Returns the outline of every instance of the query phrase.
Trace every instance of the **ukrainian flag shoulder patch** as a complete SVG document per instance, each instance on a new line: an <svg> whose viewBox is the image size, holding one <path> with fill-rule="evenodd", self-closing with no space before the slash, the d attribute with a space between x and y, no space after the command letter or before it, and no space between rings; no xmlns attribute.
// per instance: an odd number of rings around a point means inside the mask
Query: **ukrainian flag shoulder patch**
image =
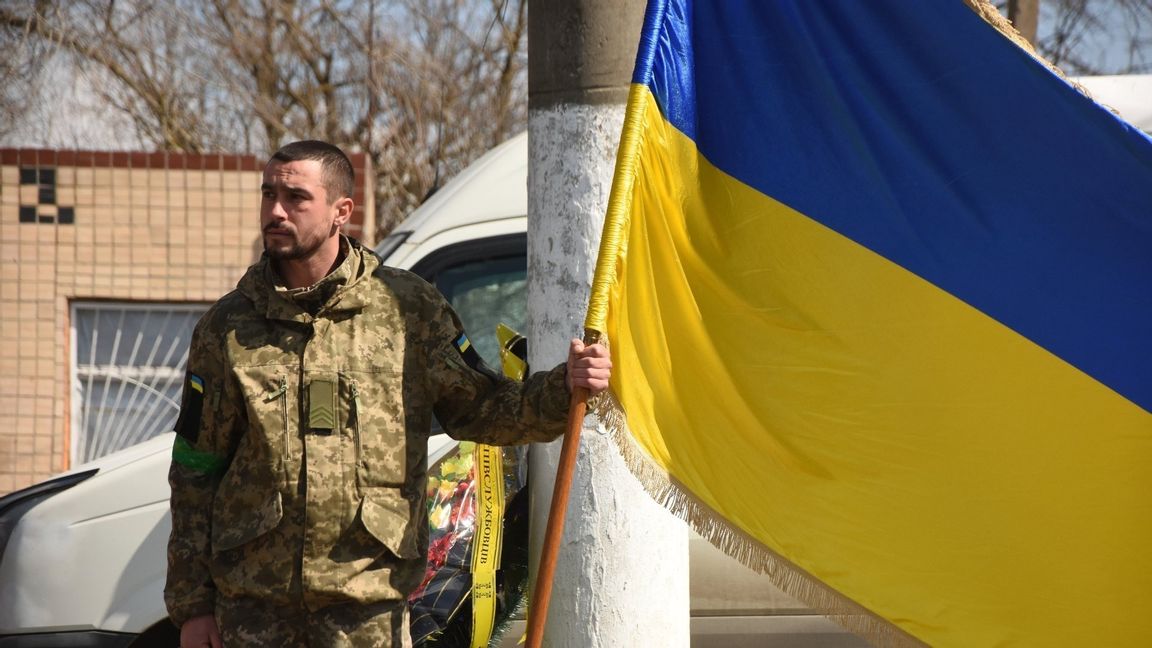
<svg viewBox="0 0 1152 648"><path fill-rule="evenodd" d="M471 343L466 334L462 333L455 341L455 344L461 354L465 354L471 347Z"/></svg>
<svg viewBox="0 0 1152 648"><path fill-rule="evenodd" d="M467 366L483 374L493 380L497 380L500 377L488 367L465 333L462 331L453 343Z"/></svg>

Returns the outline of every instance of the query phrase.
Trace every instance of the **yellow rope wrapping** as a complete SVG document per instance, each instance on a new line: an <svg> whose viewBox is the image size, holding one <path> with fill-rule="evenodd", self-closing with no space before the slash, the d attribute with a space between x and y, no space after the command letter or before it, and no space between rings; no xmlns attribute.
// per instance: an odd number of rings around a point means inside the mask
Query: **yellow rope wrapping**
<svg viewBox="0 0 1152 648"><path fill-rule="evenodd" d="M607 207L585 324L585 328L602 333L605 331L610 287L615 278L617 258L623 244L629 217L633 187L636 179L638 154L643 128L646 86L639 84L632 84L629 92L624 122L616 160L613 181Z"/></svg>

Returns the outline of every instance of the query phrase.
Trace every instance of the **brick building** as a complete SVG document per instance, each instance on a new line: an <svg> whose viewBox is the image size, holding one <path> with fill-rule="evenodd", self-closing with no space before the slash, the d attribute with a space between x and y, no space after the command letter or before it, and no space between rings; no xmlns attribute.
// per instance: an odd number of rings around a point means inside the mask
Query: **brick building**
<svg viewBox="0 0 1152 648"><path fill-rule="evenodd" d="M261 251L258 223L259 185L263 160L251 155L104 152L60 150L0 149L0 409L7 422L0 427L0 494L32 484L69 467L142 440L170 428L177 412L188 335L197 318L210 303L229 290ZM356 209L347 232L371 244L375 237L370 173L366 155L352 155L357 174Z"/></svg>

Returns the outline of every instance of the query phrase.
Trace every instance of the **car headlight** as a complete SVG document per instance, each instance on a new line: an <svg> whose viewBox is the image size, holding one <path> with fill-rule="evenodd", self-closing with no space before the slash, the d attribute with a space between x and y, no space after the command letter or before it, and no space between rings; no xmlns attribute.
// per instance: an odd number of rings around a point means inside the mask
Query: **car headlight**
<svg viewBox="0 0 1152 648"><path fill-rule="evenodd" d="M98 472L97 468L73 473L54 478L11 493L0 498L0 557L2 557L8 541L20 518L33 507L50 497L88 479Z"/></svg>

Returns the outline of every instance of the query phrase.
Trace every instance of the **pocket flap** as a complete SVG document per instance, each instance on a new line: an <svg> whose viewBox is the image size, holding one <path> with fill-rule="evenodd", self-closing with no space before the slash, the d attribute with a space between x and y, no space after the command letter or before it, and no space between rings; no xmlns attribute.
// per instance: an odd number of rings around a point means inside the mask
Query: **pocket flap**
<svg viewBox="0 0 1152 648"><path fill-rule="evenodd" d="M272 530L278 525L283 516L281 494L274 490L262 496L250 490L242 497L230 498L226 504L218 497L213 512L212 537L212 546L214 551L222 551L238 547Z"/></svg>
<svg viewBox="0 0 1152 648"><path fill-rule="evenodd" d="M418 558L420 553L417 545L416 530L411 523L410 503L395 490L382 490L366 496L362 502L360 512L361 522L368 532L398 557L404 559Z"/></svg>

